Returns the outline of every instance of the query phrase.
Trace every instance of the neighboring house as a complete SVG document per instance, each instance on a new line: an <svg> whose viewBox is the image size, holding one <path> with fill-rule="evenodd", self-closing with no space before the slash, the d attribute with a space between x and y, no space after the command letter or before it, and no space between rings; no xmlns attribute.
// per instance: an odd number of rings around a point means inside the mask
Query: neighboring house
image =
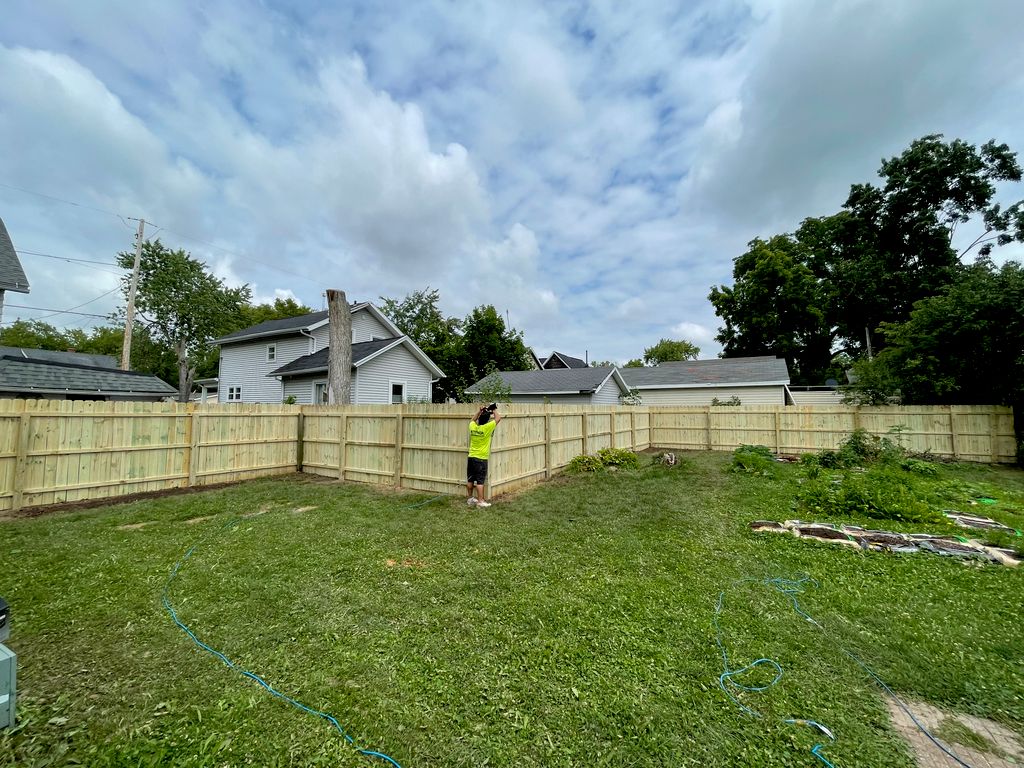
<svg viewBox="0 0 1024 768"><path fill-rule="evenodd" d="M822 386L792 386L788 387L789 404L798 405L843 405L844 397L837 384L834 386L830 385Z"/></svg>
<svg viewBox="0 0 1024 768"><path fill-rule="evenodd" d="M533 371L507 371L498 373L504 385L511 389L511 403L587 404L618 405L620 396L626 396L629 390L618 369L611 367L585 367L581 368L567 368ZM475 383L464 391L470 395L478 394L487 378Z"/></svg>
<svg viewBox="0 0 1024 768"><path fill-rule="evenodd" d="M30 289L28 281L10 237L1 218L0 220L0 318L2 320L4 297L6 291L13 291L21 293L29 293Z"/></svg>
<svg viewBox="0 0 1024 768"><path fill-rule="evenodd" d="M130 401L156 401L175 397L178 391L154 375L120 370L116 359L110 356L0 346L0 397L82 400Z"/></svg>
<svg viewBox="0 0 1024 768"><path fill-rule="evenodd" d="M226 335L214 341L220 346L219 402L279 403L291 396L300 404L326 403L329 335L327 310L297 317L270 321ZM431 402L433 384L445 375L427 355L371 303L350 304L352 327L352 402L356 404L384 404L414 401Z"/></svg>
<svg viewBox="0 0 1024 768"><path fill-rule="evenodd" d="M193 392L189 401L203 403L214 402L218 402L219 380L215 377L198 379L193 382L194 386L199 388L200 392Z"/></svg>
<svg viewBox="0 0 1024 768"><path fill-rule="evenodd" d="M560 369L576 369L588 367L588 363L584 360L566 355L554 351L550 356L546 358L540 363L540 367L545 370Z"/></svg>
<svg viewBox="0 0 1024 768"><path fill-rule="evenodd" d="M783 358L764 356L757 357L717 359L661 363L654 367L619 369L629 388L638 390L644 405L710 405L715 398L724 402L737 397L742 405L769 404L787 404L787 389L790 379L786 363Z"/></svg>

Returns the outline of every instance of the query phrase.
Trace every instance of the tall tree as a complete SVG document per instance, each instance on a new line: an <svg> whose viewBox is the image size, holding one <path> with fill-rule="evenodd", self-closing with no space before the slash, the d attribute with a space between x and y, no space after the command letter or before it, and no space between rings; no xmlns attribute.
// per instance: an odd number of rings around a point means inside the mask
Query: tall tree
<svg viewBox="0 0 1024 768"><path fill-rule="evenodd" d="M436 363L446 375L433 388L435 399L440 402L457 395L455 384L461 364L461 339L459 333L461 321L455 318L445 317L439 307L440 296L439 290L428 288L414 292L401 299L381 297L381 310L390 319Z"/></svg>
<svg viewBox="0 0 1024 768"><path fill-rule="evenodd" d="M242 306L238 316L238 328L232 330L238 330L256 325L267 321L291 318L313 313L313 309L290 298L277 298L271 303L264 303L255 305L249 304Z"/></svg>
<svg viewBox="0 0 1024 768"><path fill-rule="evenodd" d="M492 304L474 308L462 323L460 364L456 375L465 383L455 382L463 389L492 371L531 370L530 352L523 342L523 333L512 328L507 328L504 320Z"/></svg>
<svg viewBox="0 0 1024 768"><path fill-rule="evenodd" d="M700 348L685 340L673 340L662 338L658 343L645 349L643 359L645 364L653 366L665 362L690 360L698 357L700 353Z"/></svg>
<svg viewBox="0 0 1024 768"><path fill-rule="evenodd" d="M230 288L206 270L206 266L182 250L170 250L157 241L146 242L143 246L136 300L137 320L147 328L154 339L169 346L174 352L178 373L179 401L187 402L198 367L210 358L212 339L237 326L239 314L252 295L248 286ZM121 253L118 257L119 266L131 270L134 253ZM124 277L122 287L127 295L128 277Z"/></svg>
<svg viewBox="0 0 1024 768"><path fill-rule="evenodd" d="M757 356L767 354L784 357L795 382L810 384L819 383L830 363L834 334L827 319L827 293L809 265L811 252L793 235L777 235L766 241L757 238L749 243L749 250L734 261L734 285L714 287L708 297L725 324L715 338L723 345L723 357Z"/></svg>
<svg viewBox="0 0 1024 768"><path fill-rule="evenodd" d="M329 348L328 363L329 403L347 405L351 403L352 333L351 311L344 291L329 288L326 293L329 313Z"/></svg>

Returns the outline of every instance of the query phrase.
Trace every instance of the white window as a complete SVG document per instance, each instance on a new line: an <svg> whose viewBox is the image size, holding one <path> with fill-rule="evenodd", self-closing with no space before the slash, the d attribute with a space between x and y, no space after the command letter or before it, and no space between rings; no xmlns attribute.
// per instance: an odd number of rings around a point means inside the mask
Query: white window
<svg viewBox="0 0 1024 768"><path fill-rule="evenodd" d="M405 400L405 382L391 382L390 388L391 390L391 398L390 400L391 404L402 404Z"/></svg>
<svg viewBox="0 0 1024 768"><path fill-rule="evenodd" d="M266 359L268 362L272 362L276 360L276 344L268 344L266 350Z"/></svg>
<svg viewBox="0 0 1024 768"><path fill-rule="evenodd" d="M327 382L322 381L314 383L314 395L313 404L328 404L329 400L328 393L328 387Z"/></svg>
<svg viewBox="0 0 1024 768"><path fill-rule="evenodd" d="M241 387L229 387L227 397L228 402L236 402L241 401L242 397L242 392Z"/></svg>

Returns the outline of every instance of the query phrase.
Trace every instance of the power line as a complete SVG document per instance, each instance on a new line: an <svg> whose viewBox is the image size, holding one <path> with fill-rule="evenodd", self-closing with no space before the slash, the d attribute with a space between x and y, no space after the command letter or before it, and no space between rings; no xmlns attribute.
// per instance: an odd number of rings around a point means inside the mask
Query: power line
<svg viewBox="0 0 1024 768"><path fill-rule="evenodd" d="M68 310L56 311L49 315L44 315L33 319L40 320L57 315L70 313L72 311L88 305L100 300L120 290L120 285L94 298L73 307Z"/></svg>
<svg viewBox="0 0 1024 768"><path fill-rule="evenodd" d="M6 303L4 306L9 307L39 311L50 312L54 314L69 314L87 317L91 317L103 319L108 319L109 315L102 315L90 313L85 313L68 310L57 310L53 308L45 308Z"/></svg>
<svg viewBox="0 0 1024 768"><path fill-rule="evenodd" d="M22 249L14 249L19 254L55 259L70 262L89 264L95 264L107 266L120 267L116 263L101 261L89 260L71 257L60 256Z"/></svg>
<svg viewBox="0 0 1024 768"><path fill-rule="evenodd" d="M131 217L125 217L115 212L80 203L16 186L0 182L0 186L24 193L59 202L69 205L101 213L119 218L131 220L138 220Z"/></svg>

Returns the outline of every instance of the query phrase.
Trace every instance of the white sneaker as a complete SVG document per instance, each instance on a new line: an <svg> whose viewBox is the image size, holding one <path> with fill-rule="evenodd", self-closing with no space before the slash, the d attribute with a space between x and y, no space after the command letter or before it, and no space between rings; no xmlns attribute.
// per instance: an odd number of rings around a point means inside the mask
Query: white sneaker
<svg viewBox="0 0 1024 768"><path fill-rule="evenodd" d="M488 507L492 506L490 502L484 501L478 501L477 504L478 507Z"/></svg>
<svg viewBox="0 0 1024 768"><path fill-rule="evenodd" d="M467 505L469 506L473 506L478 504L478 500L475 497L471 497L467 499Z"/></svg>

